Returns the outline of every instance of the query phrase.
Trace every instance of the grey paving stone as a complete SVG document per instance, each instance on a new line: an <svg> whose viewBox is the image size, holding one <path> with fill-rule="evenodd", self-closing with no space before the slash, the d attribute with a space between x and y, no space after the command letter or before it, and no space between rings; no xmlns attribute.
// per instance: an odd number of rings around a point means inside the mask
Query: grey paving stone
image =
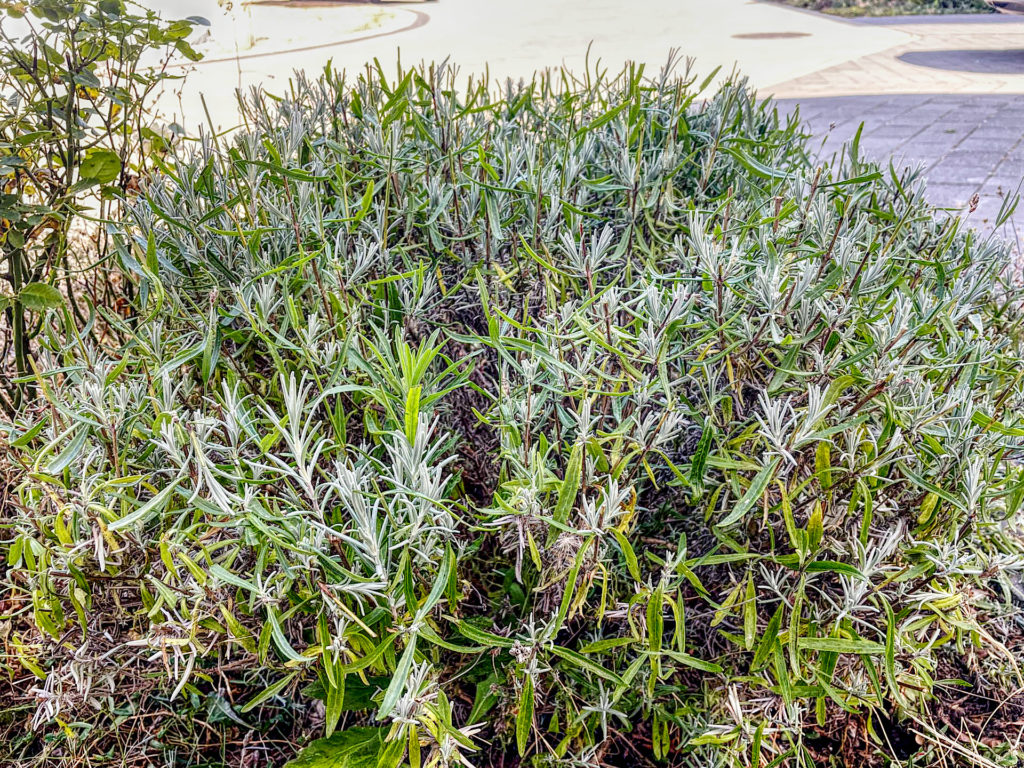
<svg viewBox="0 0 1024 768"><path fill-rule="evenodd" d="M975 193L979 194L978 208L967 217L967 224L991 231L1004 198L1015 193L1024 172L1024 97L1013 95L977 95L941 94L905 96L897 95L834 97L779 101L780 111L800 104L802 118L809 132L817 138L818 157L828 157L855 136L863 122L860 143L861 155L882 162L892 159L898 167L922 167L928 183L927 195L936 205L953 208L966 215L969 201ZM1013 222L1024 235L1024 204L1013 214Z"/></svg>
<svg viewBox="0 0 1024 768"><path fill-rule="evenodd" d="M946 184L929 182L927 186L927 196L932 203L941 207L964 207L977 190L976 185L954 184Z"/></svg>
<svg viewBox="0 0 1024 768"><path fill-rule="evenodd" d="M904 148L909 152L912 152L920 156L930 158L934 161L940 160L953 150L957 142L956 140L944 140L926 135L922 135Z"/></svg>
<svg viewBox="0 0 1024 768"><path fill-rule="evenodd" d="M1016 108L1007 108L997 112L993 115L987 118L985 122L991 122L999 125L1018 126L1018 134L1024 126L1024 110Z"/></svg>
<svg viewBox="0 0 1024 768"><path fill-rule="evenodd" d="M1010 153L1019 140L1011 135L978 135L977 130L975 130L956 145L956 151L977 153L981 155L998 154L1001 159Z"/></svg>
<svg viewBox="0 0 1024 768"><path fill-rule="evenodd" d="M923 134L930 142L938 144L955 144L970 134L974 126L965 126L957 128L951 128L941 125L930 125L925 127Z"/></svg>
<svg viewBox="0 0 1024 768"><path fill-rule="evenodd" d="M950 111L948 107L922 107L906 111L902 116L906 121L920 124L929 125L943 121Z"/></svg>
<svg viewBox="0 0 1024 768"><path fill-rule="evenodd" d="M928 170L938 162L934 157L924 154L911 152L904 148L894 154L894 159L901 165L913 168L921 167Z"/></svg>
<svg viewBox="0 0 1024 768"><path fill-rule="evenodd" d="M985 187L994 189L1005 194L1012 194L1017 192L1024 191L1024 169L1019 169L1013 170L998 168L989 179L986 180Z"/></svg>
<svg viewBox="0 0 1024 768"><path fill-rule="evenodd" d="M881 122L891 119L903 113L898 107L886 104L867 108L861 111L856 115L862 119L876 119Z"/></svg>
<svg viewBox="0 0 1024 768"><path fill-rule="evenodd" d="M901 142L909 140L920 133L925 128L920 124L891 124L887 123L880 126L870 128L867 132L867 136L874 140L882 140L889 139Z"/></svg>
<svg viewBox="0 0 1024 768"><path fill-rule="evenodd" d="M944 101L937 101L935 96L931 95L923 102L907 106L907 112L931 113L936 112L947 112L956 109L958 105L942 102Z"/></svg>
<svg viewBox="0 0 1024 768"><path fill-rule="evenodd" d="M1015 143L1020 141L1021 136L1008 132L1005 124L1001 124L998 120L986 120L977 127L970 135L972 137L997 138L1008 138L1014 140Z"/></svg>
<svg viewBox="0 0 1024 768"><path fill-rule="evenodd" d="M942 158L942 163L961 168L984 169L986 178L1003 160L1007 156L1007 152L962 148L959 145Z"/></svg>
<svg viewBox="0 0 1024 768"><path fill-rule="evenodd" d="M990 112L964 113L953 113L951 112L936 120L935 125L949 129L960 131L973 128L995 114Z"/></svg>
<svg viewBox="0 0 1024 768"><path fill-rule="evenodd" d="M906 139L896 139L883 136L876 136L873 134L865 134L860 140L859 145L861 152L873 156L878 156L891 154L899 149Z"/></svg>
<svg viewBox="0 0 1024 768"><path fill-rule="evenodd" d="M990 173L990 169L955 163L951 163L944 159L929 167L928 178L936 183L945 183L949 184L964 183L979 185L985 182Z"/></svg>
<svg viewBox="0 0 1024 768"><path fill-rule="evenodd" d="M976 95L944 94L935 94L930 97L928 102L934 104L947 104L953 107L962 107L980 97ZM1002 103L1002 99L998 100Z"/></svg>
<svg viewBox="0 0 1024 768"><path fill-rule="evenodd" d="M887 121L883 124L888 127L897 127L907 129L926 130L934 120L933 118L922 118L921 114L917 114L910 112L900 113Z"/></svg>

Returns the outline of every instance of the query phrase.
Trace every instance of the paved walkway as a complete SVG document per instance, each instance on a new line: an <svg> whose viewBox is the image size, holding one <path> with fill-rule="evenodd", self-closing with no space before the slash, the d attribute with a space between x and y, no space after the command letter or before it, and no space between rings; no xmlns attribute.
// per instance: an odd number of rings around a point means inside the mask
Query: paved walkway
<svg viewBox="0 0 1024 768"><path fill-rule="evenodd" d="M822 139L822 155L829 155L854 136L863 121L860 148L867 157L924 167L930 199L937 205L952 208L981 230L993 231L1005 202L1017 193L1024 171L1024 18L998 15L963 16L911 17L846 22L849 27L883 27L906 34L904 42L892 48L867 54L761 90L775 95L784 110L798 107L811 132ZM1020 246L1024 233L1024 204L999 228L997 233Z"/></svg>
<svg viewBox="0 0 1024 768"><path fill-rule="evenodd" d="M674 49L696 61L696 72L702 75L719 66L725 74L737 66L756 88L793 80L843 63L851 57L865 57L909 42L906 32L883 26L850 26L819 14L799 13L781 5L740 0L493 0L440 0L428 3L359 6L343 3L292 3L286 7L236 3L230 13L216 0L146 0L147 5L172 17L198 15L211 19L209 42L198 46L209 58L198 64L178 98L170 93L164 107L196 123L205 113L198 94L204 93L215 125L226 127L236 124L233 91L259 85L271 92L283 92L295 68L318 73L329 60L337 68L356 73L376 58L390 71L400 55L406 65L449 58L467 76L488 71L493 79L529 77L534 71L565 64L580 72L588 63L617 73L627 60L646 63L648 72L655 75ZM385 13L376 26L355 10L362 7ZM306 33L315 46L299 45L295 38ZM239 56L232 61L222 54L237 45ZM363 30L352 28L358 21L365 21Z"/></svg>
<svg viewBox="0 0 1024 768"><path fill-rule="evenodd" d="M834 22L853 32L868 29L901 33L899 39L892 47L863 54L852 52L841 62L787 81L775 81L769 89L778 97L802 97L862 94L881 94L963 93L984 94L999 93L1024 94L1024 17L996 14L965 14L845 20Z"/></svg>

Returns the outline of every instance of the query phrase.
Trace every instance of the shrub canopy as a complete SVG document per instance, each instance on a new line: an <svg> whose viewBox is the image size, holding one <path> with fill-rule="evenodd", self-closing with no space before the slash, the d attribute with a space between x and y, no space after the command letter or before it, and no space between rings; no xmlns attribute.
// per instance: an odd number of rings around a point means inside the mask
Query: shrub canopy
<svg viewBox="0 0 1024 768"><path fill-rule="evenodd" d="M976 13L992 13L995 9L984 0L781 0L781 2L798 7L841 16L875 16L898 15Z"/></svg>
<svg viewBox="0 0 1024 768"><path fill-rule="evenodd" d="M1018 294L1004 283L1007 247L980 239L925 204L919 174L863 163L855 149L817 166L795 124L731 79L712 96L672 64L659 74L554 71L497 89L443 65L406 71L390 82L373 68L351 83L330 70L318 79L297 78L286 96L248 95L243 129L175 151L115 231L128 312L97 305L88 328L51 312L38 384L44 399L8 430L21 477L8 522L6 598L17 614L7 642L22 670L37 675L33 732L10 739L18 759L67 760L112 736L141 760L238 760L232 729L243 727L277 765L308 739L326 734L298 763L408 765L825 765L903 758L1008 761L1022 644L1019 616L1021 387ZM142 742L131 714L160 720L160 737ZM955 733L984 724L970 743Z"/></svg>

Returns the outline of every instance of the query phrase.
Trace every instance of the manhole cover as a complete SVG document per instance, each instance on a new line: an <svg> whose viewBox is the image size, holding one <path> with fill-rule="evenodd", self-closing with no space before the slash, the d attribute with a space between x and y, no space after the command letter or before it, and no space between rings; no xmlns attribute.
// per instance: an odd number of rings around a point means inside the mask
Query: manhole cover
<svg viewBox="0 0 1024 768"><path fill-rule="evenodd" d="M746 33L731 35L736 39L759 40L789 39L810 36L810 33L789 31L782 31L778 32L768 32Z"/></svg>

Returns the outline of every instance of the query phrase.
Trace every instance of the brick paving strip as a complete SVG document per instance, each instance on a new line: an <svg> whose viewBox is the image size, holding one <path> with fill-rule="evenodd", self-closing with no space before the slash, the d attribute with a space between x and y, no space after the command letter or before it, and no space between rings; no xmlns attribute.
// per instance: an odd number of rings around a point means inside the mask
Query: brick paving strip
<svg viewBox="0 0 1024 768"><path fill-rule="evenodd" d="M949 16L945 17L909 17L855 22L886 25L911 34L909 41L899 47L852 60L767 89L776 96L781 110L799 109L809 131L822 141L820 154L827 157L852 138L863 122L860 144L862 156L922 167L928 183L928 197L933 203L964 215L968 224L991 233L1005 202L1019 191L1024 173L1024 22L1006 16ZM1020 246L1024 235L1024 207L1022 203L997 233ZM976 194L977 199L972 212L969 203Z"/></svg>

